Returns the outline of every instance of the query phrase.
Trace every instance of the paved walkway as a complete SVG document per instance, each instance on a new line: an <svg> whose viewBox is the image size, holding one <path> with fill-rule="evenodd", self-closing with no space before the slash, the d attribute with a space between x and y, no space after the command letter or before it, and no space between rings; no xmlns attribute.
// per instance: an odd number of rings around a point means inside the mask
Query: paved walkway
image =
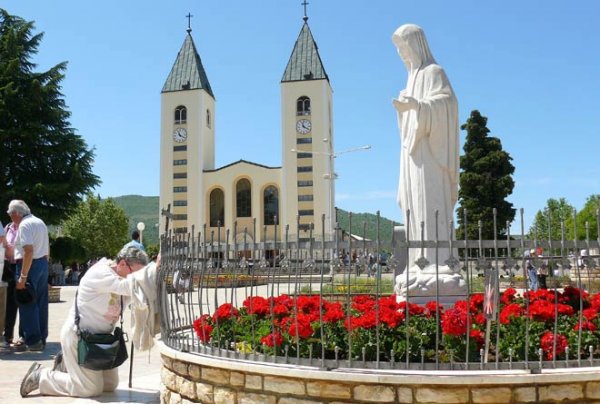
<svg viewBox="0 0 600 404"><path fill-rule="evenodd" d="M134 352L132 388L128 387L129 370L131 358L119 368L120 384L116 391L112 393L107 393L91 399L40 396L36 391L25 398L21 398L19 391L21 381L32 361L38 361L44 366L52 366L55 354L60 350L60 330L73 302L76 290L76 286L66 286L61 288L61 303L51 303L49 307L49 335L45 352L15 352L0 348L0 403L26 403L30 404L41 403L122 403L126 402L139 403L159 403L160 373L161 365L159 349L156 345L150 352ZM129 325L130 314L129 310L124 310L125 330L131 329Z"/></svg>

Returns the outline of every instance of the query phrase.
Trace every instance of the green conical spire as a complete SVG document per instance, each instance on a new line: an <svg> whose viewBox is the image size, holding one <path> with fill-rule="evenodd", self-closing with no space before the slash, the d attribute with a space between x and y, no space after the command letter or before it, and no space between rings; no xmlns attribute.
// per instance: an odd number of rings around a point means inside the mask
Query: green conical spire
<svg viewBox="0 0 600 404"><path fill-rule="evenodd" d="M328 79L319 54L318 49L306 20L296 42L281 81L286 82L294 81Z"/></svg>
<svg viewBox="0 0 600 404"><path fill-rule="evenodd" d="M191 35L191 29L188 29L188 33L178 54L176 60L166 81L161 92L182 91L196 89L203 89L214 98L212 90L205 71Z"/></svg>

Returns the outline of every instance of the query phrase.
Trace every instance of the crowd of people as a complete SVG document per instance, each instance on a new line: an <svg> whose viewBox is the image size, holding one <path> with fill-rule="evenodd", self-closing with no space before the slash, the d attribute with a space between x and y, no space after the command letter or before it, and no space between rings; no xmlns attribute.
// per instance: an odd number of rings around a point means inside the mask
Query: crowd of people
<svg viewBox="0 0 600 404"><path fill-rule="evenodd" d="M12 200L7 212L12 222L5 226L0 223L0 245L5 249L3 279L7 284L5 327L3 331L4 348L13 351L26 351L39 352L45 350L48 336L48 294L49 284L63 285L69 283L78 286L75 301L61 331L61 351L56 357L52 368L42 367L38 362L33 362L24 377L20 387L20 393L23 398L38 388L41 395L80 397L90 397L115 390L118 384L118 369L92 370L79 365L77 345L81 336L75 326L76 306L80 316L79 329L92 333L112 333L122 313L122 307L130 307L132 314L132 329L129 334L136 348L143 350L152 346L156 328L153 320L158 308L156 290L156 273L160 258L155 263L150 261L142 245L136 237L124 246L115 258L105 257L95 262L89 262L81 266L74 264L66 269L60 261L49 263L50 253L48 230L44 222L32 214L27 204L21 200ZM16 335L14 330L18 314L19 326Z"/></svg>

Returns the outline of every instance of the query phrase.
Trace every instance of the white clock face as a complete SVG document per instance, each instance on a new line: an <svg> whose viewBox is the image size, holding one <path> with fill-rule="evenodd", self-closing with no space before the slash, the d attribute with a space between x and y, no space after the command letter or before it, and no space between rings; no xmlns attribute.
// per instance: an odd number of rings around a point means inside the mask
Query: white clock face
<svg viewBox="0 0 600 404"><path fill-rule="evenodd" d="M297 121L296 128L297 132L301 134L306 134L310 132L311 130L311 123L309 120L305 119L300 119L302 120Z"/></svg>
<svg viewBox="0 0 600 404"><path fill-rule="evenodd" d="M185 128L177 128L173 133L173 137L174 141L179 143L184 142L187 138L187 132Z"/></svg>

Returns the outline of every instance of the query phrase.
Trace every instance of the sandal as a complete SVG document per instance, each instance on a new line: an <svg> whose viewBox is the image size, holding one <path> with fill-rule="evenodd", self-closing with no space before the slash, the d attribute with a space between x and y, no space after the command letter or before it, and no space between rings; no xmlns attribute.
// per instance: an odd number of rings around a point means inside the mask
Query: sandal
<svg viewBox="0 0 600 404"><path fill-rule="evenodd" d="M20 339L18 340L12 344L13 349L14 349L17 351L25 351L27 348L24 340L22 339Z"/></svg>

